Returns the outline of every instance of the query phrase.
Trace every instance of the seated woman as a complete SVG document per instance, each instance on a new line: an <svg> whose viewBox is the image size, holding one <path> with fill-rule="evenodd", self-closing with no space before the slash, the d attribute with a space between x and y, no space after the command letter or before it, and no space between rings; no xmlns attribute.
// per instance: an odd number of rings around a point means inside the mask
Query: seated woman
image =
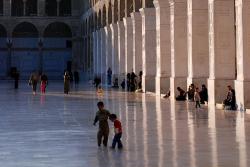
<svg viewBox="0 0 250 167"><path fill-rule="evenodd" d="M195 85L193 84L192 83L189 87L187 94L188 94L188 99L192 101L193 101L194 97L195 89Z"/></svg>
<svg viewBox="0 0 250 167"><path fill-rule="evenodd" d="M186 99L186 92L182 89L179 87L177 87L178 92L179 90L179 94L176 98L176 101L185 101Z"/></svg>
<svg viewBox="0 0 250 167"><path fill-rule="evenodd" d="M113 83L113 88L119 88L118 78L117 77Z"/></svg>
<svg viewBox="0 0 250 167"><path fill-rule="evenodd" d="M236 110L236 103L235 90L230 86L228 86L228 91L226 99L223 101L223 104L225 109L227 108L231 110Z"/></svg>

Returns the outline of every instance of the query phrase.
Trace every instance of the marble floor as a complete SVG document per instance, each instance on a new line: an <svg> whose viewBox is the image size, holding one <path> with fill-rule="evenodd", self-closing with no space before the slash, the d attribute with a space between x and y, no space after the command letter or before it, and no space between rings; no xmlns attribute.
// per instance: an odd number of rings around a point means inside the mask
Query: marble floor
<svg viewBox="0 0 250 167"><path fill-rule="evenodd" d="M39 95L33 96L30 89L26 83L22 83L20 89L16 91L12 89L12 85L1 82L0 87L0 165L2 167L246 167L250 166L250 116L246 114L238 112L228 112L217 110L213 107L196 110L193 103L175 102L163 99L150 95L127 93L119 91L106 90L103 96L97 96L94 90L90 85L84 84L77 89L73 89L72 93L66 96L62 94L63 85L59 83L49 83L47 95ZM121 120L123 125L124 134L122 139L125 147L123 151L101 148L97 148L96 143L96 134L97 128L92 125L96 110L96 104L99 100L103 100L110 111L117 114ZM110 135L110 143L112 138L113 132Z"/></svg>

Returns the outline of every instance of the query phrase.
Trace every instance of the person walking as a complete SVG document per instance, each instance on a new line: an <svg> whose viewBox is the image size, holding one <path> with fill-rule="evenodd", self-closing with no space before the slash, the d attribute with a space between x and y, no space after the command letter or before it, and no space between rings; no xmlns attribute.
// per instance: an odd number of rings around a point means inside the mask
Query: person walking
<svg viewBox="0 0 250 167"><path fill-rule="evenodd" d="M70 89L70 83L71 81L70 76L67 70L64 75L64 93L67 94L69 93Z"/></svg>
<svg viewBox="0 0 250 167"><path fill-rule="evenodd" d="M37 94L36 93L37 88L37 84L39 80L39 76L38 72L33 72L30 77L29 81L29 85L32 87L33 95Z"/></svg>
<svg viewBox="0 0 250 167"><path fill-rule="evenodd" d="M122 133L122 126L120 121L118 120L116 115L115 114L111 114L109 117L109 118L114 124L114 133L115 133L112 144L111 148L114 149L115 149L116 145L117 143L118 145L118 149L122 149L123 147L123 145L121 141Z"/></svg>
<svg viewBox="0 0 250 167"><path fill-rule="evenodd" d="M200 108L201 107L200 103L201 97L200 96L199 89L198 86L195 90L194 95L195 106L196 108Z"/></svg>
<svg viewBox="0 0 250 167"><path fill-rule="evenodd" d="M107 147L108 142L109 130L109 126L108 121L110 114L110 112L104 108L104 103L100 101L100 102L97 103L98 110L95 117L93 125L95 126L98 121L99 123L99 129L97 134L97 138L98 146L99 148L101 145L102 142L103 144L104 145L102 146Z"/></svg>
<svg viewBox="0 0 250 167"><path fill-rule="evenodd" d="M41 76L41 93L44 94L45 94L47 85L48 85L48 79L47 75L43 74Z"/></svg>

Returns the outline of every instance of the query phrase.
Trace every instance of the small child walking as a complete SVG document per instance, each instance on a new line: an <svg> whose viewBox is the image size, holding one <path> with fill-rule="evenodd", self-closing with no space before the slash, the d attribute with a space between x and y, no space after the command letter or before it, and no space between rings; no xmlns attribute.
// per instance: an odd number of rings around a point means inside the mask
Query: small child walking
<svg viewBox="0 0 250 167"><path fill-rule="evenodd" d="M196 88L195 91L194 96L194 100L196 104L195 107L197 108L200 107L198 108L202 107L200 105L200 100L201 100L199 92L199 88Z"/></svg>
<svg viewBox="0 0 250 167"><path fill-rule="evenodd" d="M115 134L113 140L111 148L114 149L115 149L116 145L117 143L118 145L118 149L122 149L123 147L123 145L121 141L122 133L122 126L120 121L118 120L116 115L115 114L111 114L109 117L109 118L114 124L114 130Z"/></svg>

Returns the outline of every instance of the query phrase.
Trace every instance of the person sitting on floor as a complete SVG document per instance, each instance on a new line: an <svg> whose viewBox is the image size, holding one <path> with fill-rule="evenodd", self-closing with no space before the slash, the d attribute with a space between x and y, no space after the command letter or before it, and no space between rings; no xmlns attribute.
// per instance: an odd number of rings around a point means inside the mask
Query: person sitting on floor
<svg viewBox="0 0 250 167"><path fill-rule="evenodd" d="M205 104L205 102L208 102L208 91L205 85L203 83L202 88L202 90L200 92L201 102L200 100L201 104Z"/></svg>
<svg viewBox="0 0 250 167"><path fill-rule="evenodd" d="M115 81L113 83L113 88L119 88L118 78L115 78Z"/></svg>
<svg viewBox="0 0 250 167"><path fill-rule="evenodd" d="M177 89L179 93L180 94L176 97L176 101L185 101L186 99L186 92L182 89L179 87L177 87Z"/></svg>
<svg viewBox="0 0 250 167"><path fill-rule="evenodd" d="M193 84L192 83L189 87L187 94L188 96L188 100L189 100L193 101L195 92L195 85Z"/></svg>
<svg viewBox="0 0 250 167"><path fill-rule="evenodd" d="M236 110L236 102L235 91L229 84L228 89L228 91L227 96L223 103L224 107L224 109L235 110Z"/></svg>

